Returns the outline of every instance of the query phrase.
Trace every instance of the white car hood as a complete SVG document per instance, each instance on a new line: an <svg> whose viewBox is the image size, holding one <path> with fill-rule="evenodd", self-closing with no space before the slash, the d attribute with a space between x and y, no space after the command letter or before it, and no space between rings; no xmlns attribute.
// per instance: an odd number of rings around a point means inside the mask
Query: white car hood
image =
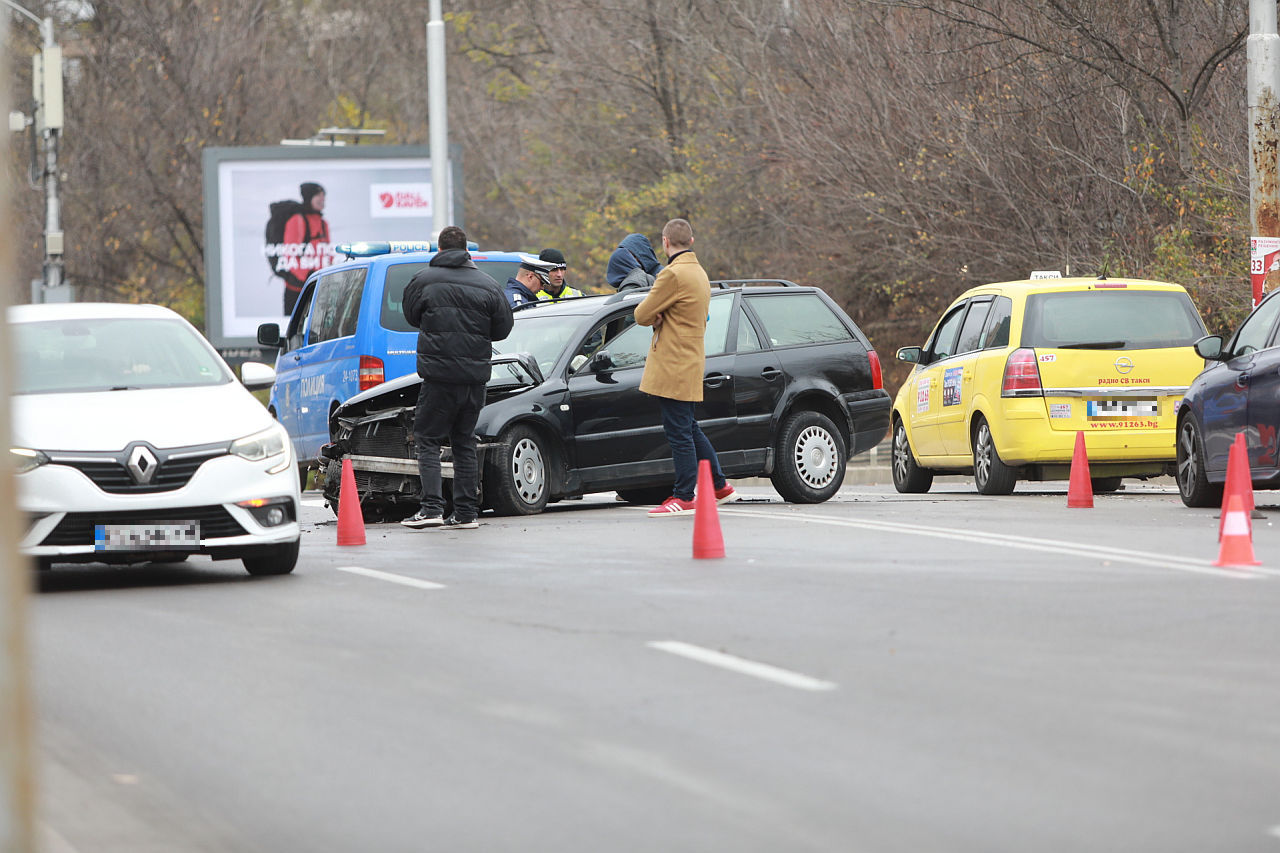
<svg viewBox="0 0 1280 853"><path fill-rule="evenodd" d="M274 422L267 409L236 381L213 386L78 393L27 394L11 396L12 445L48 451L93 450L121 450L133 441L145 441L160 449L235 440L267 428Z"/></svg>

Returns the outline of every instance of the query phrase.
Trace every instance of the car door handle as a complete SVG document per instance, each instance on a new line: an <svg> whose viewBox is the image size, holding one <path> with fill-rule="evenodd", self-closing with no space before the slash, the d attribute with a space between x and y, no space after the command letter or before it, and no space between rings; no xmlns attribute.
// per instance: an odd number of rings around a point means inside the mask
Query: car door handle
<svg viewBox="0 0 1280 853"><path fill-rule="evenodd" d="M731 374L723 374L717 373L707 375L704 379L704 384L713 388L718 387L726 381L732 379Z"/></svg>
<svg viewBox="0 0 1280 853"><path fill-rule="evenodd" d="M760 375L767 381L773 381L782 375L782 371L776 368L771 367L767 367L761 371Z"/></svg>

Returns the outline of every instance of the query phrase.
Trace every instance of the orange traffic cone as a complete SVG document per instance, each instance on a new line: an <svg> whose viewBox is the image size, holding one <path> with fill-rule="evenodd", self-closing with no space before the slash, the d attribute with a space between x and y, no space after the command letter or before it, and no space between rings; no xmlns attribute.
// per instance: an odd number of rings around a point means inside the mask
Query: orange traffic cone
<svg viewBox="0 0 1280 853"><path fill-rule="evenodd" d="M1244 508L1252 518L1255 508L1255 502L1248 456L1247 438L1244 432L1237 432L1233 446L1233 450L1238 447L1236 466L1237 474L1236 478L1238 490L1244 500Z"/></svg>
<svg viewBox="0 0 1280 853"><path fill-rule="evenodd" d="M699 462L699 475L695 498L695 515L693 529L693 557L701 559L710 558L723 558L725 554L724 541L718 518L718 512L709 460L704 459Z"/></svg>
<svg viewBox="0 0 1280 853"><path fill-rule="evenodd" d="M1227 509L1225 512L1219 559L1213 564L1218 567L1231 566L1250 566L1261 565L1255 557L1251 540L1251 527L1248 513L1245 511L1242 497L1238 494L1229 496Z"/></svg>
<svg viewBox="0 0 1280 853"><path fill-rule="evenodd" d="M337 546L366 545L366 535L353 468L350 459L343 458L342 464L337 521Z"/></svg>
<svg viewBox="0 0 1280 853"><path fill-rule="evenodd" d="M1245 485L1242 479L1242 470L1244 481L1249 479L1247 460L1247 448L1243 441L1243 434L1238 432L1230 447L1223 491L1222 507L1219 517L1220 521L1218 539L1222 540L1229 502L1232 496L1239 496L1244 504L1247 513L1251 512L1248 500L1252 498L1251 482L1249 486L1247 499Z"/></svg>
<svg viewBox="0 0 1280 853"><path fill-rule="evenodd" d="M1067 507L1072 508L1090 508L1094 506L1091 480L1085 443L1084 432L1079 430L1077 434L1070 473Z"/></svg>

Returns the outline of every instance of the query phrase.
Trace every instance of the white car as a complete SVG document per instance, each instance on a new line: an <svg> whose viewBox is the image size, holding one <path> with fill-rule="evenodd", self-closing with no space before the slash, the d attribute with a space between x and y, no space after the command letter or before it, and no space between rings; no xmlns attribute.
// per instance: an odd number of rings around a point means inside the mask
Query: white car
<svg viewBox="0 0 1280 853"><path fill-rule="evenodd" d="M287 433L237 379L216 351L193 326L169 309L152 305L71 303L11 307L6 312L16 364L11 410L11 459L16 466L19 502L29 525L20 547L44 568L56 562L174 562L196 552L217 559L240 559L251 575L291 573L298 557L300 488L297 467ZM255 384L270 384L274 373L264 365L248 365L245 374L258 373Z"/></svg>

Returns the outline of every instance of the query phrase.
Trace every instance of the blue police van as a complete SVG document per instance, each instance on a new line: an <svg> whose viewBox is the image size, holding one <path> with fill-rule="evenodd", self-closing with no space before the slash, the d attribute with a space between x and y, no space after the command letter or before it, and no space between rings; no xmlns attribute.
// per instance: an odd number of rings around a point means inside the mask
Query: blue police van
<svg viewBox="0 0 1280 853"><path fill-rule="evenodd" d="M306 467L319 458L319 448L329 441L328 423L331 412L352 395L415 371L417 330L403 317L402 296L411 278L428 264L438 247L427 242L371 242L338 245L334 250L348 260L317 271L306 282L284 332L274 323L260 325L257 336L259 345L277 348L276 380L270 391L269 410L288 430L300 465ZM501 287L517 270L521 258L516 252L480 252L474 244L468 246L475 264Z"/></svg>

